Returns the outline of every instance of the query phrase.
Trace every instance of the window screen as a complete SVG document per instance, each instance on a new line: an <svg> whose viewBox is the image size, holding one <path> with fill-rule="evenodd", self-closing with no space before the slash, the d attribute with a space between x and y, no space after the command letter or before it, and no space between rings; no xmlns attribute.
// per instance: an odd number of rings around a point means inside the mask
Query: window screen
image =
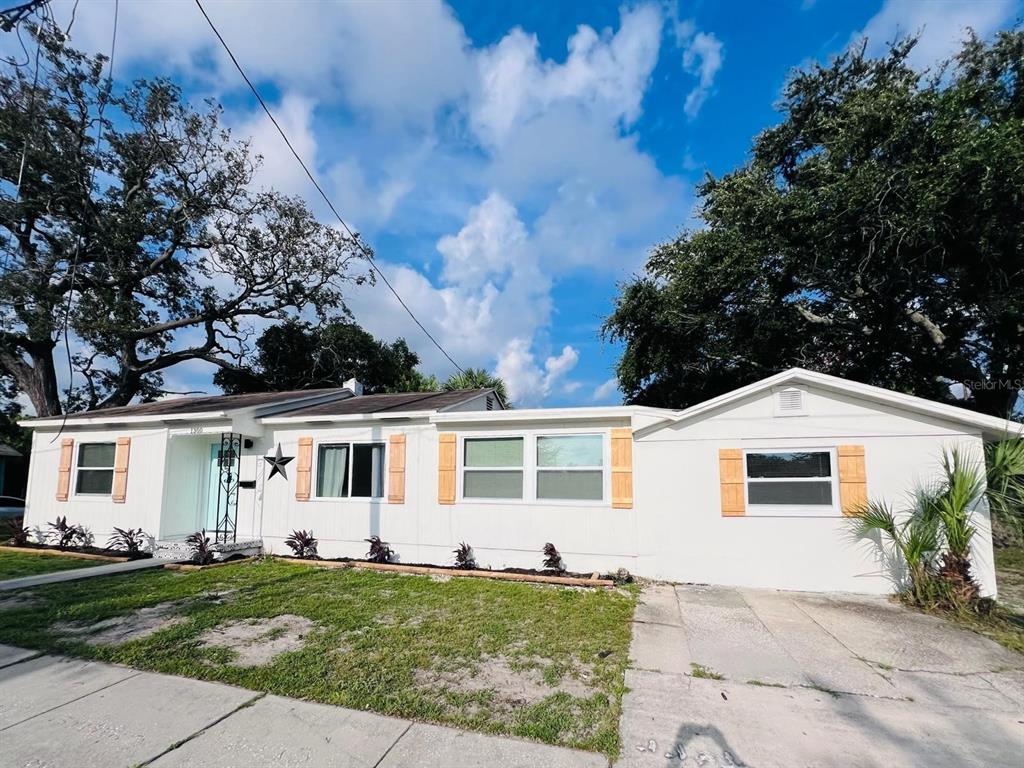
<svg viewBox="0 0 1024 768"><path fill-rule="evenodd" d="M511 437L509 438L467 438L464 442L463 496L467 498L518 499L523 498L523 437Z"/></svg>
<svg viewBox="0 0 1024 768"><path fill-rule="evenodd" d="M76 492L80 494L110 494L112 489L113 472L115 453L115 443L82 443L79 447L78 466L76 486Z"/></svg>
<svg viewBox="0 0 1024 768"><path fill-rule="evenodd" d="M603 498L603 440L601 435L572 435L568 436L541 436L537 438L537 498L559 500L599 500Z"/></svg>
<svg viewBox="0 0 1024 768"><path fill-rule="evenodd" d="M748 453L746 457L747 492L749 505L810 506L833 506L832 455L827 451L799 452L801 451L782 452Z"/></svg>

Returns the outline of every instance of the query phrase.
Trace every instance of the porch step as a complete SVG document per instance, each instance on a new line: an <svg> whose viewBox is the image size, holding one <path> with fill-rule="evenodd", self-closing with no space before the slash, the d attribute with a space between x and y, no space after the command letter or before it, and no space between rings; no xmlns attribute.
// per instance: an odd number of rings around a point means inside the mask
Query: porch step
<svg viewBox="0 0 1024 768"><path fill-rule="evenodd" d="M262 539L250 538L231 542L211 544L211 549L215 552L214 560L223 560L236 555L249 556L260 555L263 551ZM192 550L183 540L175 539L173 540L158 540L155 545L153 554L154 558L170 561L179 561L190 560L192 556Z"/></svg>

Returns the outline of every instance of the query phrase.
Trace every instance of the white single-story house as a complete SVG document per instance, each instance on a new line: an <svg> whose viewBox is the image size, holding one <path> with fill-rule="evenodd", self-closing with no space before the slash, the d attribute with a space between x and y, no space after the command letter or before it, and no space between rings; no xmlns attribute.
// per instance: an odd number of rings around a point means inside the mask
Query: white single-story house
<svg viewBox="0 0 1024 768"><path fill-rule="evenodd" d="M917 487L937 479L943 450L957 446L981 459L983 442L1018 434L1022 425L952 406L794 368L684 410L629 406L506 410L491 390L365 395L356 381L328 390L185 398L21 422L34 430L25 525L42 533L57 516L88 528L102 544L114 526L141 528L160 542L175 542L202 528L223 541L260 542L266 552L288 553L284 541L295 528L313 531L322 557L364 557L370 535L388 541L402 562L448 564L459 542L469 543L482 567L539 567L545 542L556 544L569 570L611 572L621 568L652 579L799 590L883 593L892 589L887 562L872 542L852 540L847 514L868 498L900 502ZM974 565L984 595L996 592L988 508L982 504L975 513Z"/></svg>

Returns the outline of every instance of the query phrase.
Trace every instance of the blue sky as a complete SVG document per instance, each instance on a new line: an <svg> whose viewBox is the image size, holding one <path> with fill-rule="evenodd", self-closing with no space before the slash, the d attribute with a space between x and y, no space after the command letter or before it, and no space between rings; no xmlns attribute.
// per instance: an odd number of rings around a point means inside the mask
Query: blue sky
<svg viewBox="0 0 1024 768"><path fill-rule="evenodd" d="M517 405L601 404L619 401L613 369L619 351L597 338L620 281L641 268L649 247L695 225L695 186L706 172L719 175L744 162L753 135L779 119L773 108L790 69L827 58L863 36L875 52L900 33L924 32L914 61L924 67L950 55L968 25L986 37L1021 17L1022 3L1014 0L885 0L878 2L779 0L768 2L529 2L287 3L208 0L208 11L350 223L364 233L399 292L460 364L485 367L505 377ZM326 223L331 219L223 55L193 3L184 0L122 1L115 78L166 75L181 83L192 100L215 97L227 106L226 119L240 136L249 134L266 159L258 181L305 197ZM358 322L381 338L404 336L423 358L422 370L444 377L452 370L380 285L355 291L347 298ZM83 0L73 30L74 45L87 50L108 50L114 4L105 0ZM167 372L169 387L213 391L210 365L196 362ZM70 0L53 3L58 21L70 17Z"/></svg>

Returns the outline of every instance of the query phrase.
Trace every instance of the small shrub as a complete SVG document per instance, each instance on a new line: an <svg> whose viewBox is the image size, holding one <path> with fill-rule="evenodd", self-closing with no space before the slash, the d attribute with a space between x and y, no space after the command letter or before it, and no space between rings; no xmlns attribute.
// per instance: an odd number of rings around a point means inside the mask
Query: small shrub
<svg viewBox="0 0 1024 768"><path fill-rule="evenodd" d="M561 555L553 543L548 542L544 545L543 552L544 557L543 566L544 570L562 574L565 570Z"/></svg>
<svg viewBox="0 0 1024 768"><path fill-rule="evenodd" d="M291 536L285 540L285 544L291 549L295 557L303 559L318 559L317 540L314 536L312 531L300 530L293 530Z"/></svg>
<svg viewBox="0 0 1024 768"><path fill-rule="evenodd" d="M191 558L194 563L201 565L207 565L213 562L215 554L211 546L211 542L204 529L188 536L185 541L190 548L192 553Z"/></svg>
<svg viewBox="0 0 1024 768"><path fill-rule="evenodd" d="M83 529L78 526L68 525L66 516L62 517L58 516L54 522L48 523L51 530L51 536L57 543L59 549L64 550L76 545L82 545L86 542L87 537Z"/></svg>
<svg viewBox="0 0 1024 768"><path fill-rule="evenodd" d="M455 559L455 568L459 569L474 570L478 567L475 558L472 547L464 542L460 542L459 547L454 551Z"/></svg>
<svg viewBox="0 0 1024 768"><path fill-rule="evenodd" d="M29 529L23 525L23 518L19 517L7 520L7 527L10 546L23 547L27 545L29 541L30 533Z"/></svg>
<svg viewBox="0 0 1024 768"><path fill-rule="evenodd" d="M373 536L364 540L371 545L366 556L367 560L374 563L389 563L395 554L387 542L382 541L378 536Z"/></svg>
<svg viewBox="0 0 1024 768"><path fill-rule="evenodd" d="M107 545L108 549L123 551L132 559L136 559L142 554L142 550L146 542L146 535L141 527L137 529L122 529L115 526L114 531L108 540Z"/></svg>

